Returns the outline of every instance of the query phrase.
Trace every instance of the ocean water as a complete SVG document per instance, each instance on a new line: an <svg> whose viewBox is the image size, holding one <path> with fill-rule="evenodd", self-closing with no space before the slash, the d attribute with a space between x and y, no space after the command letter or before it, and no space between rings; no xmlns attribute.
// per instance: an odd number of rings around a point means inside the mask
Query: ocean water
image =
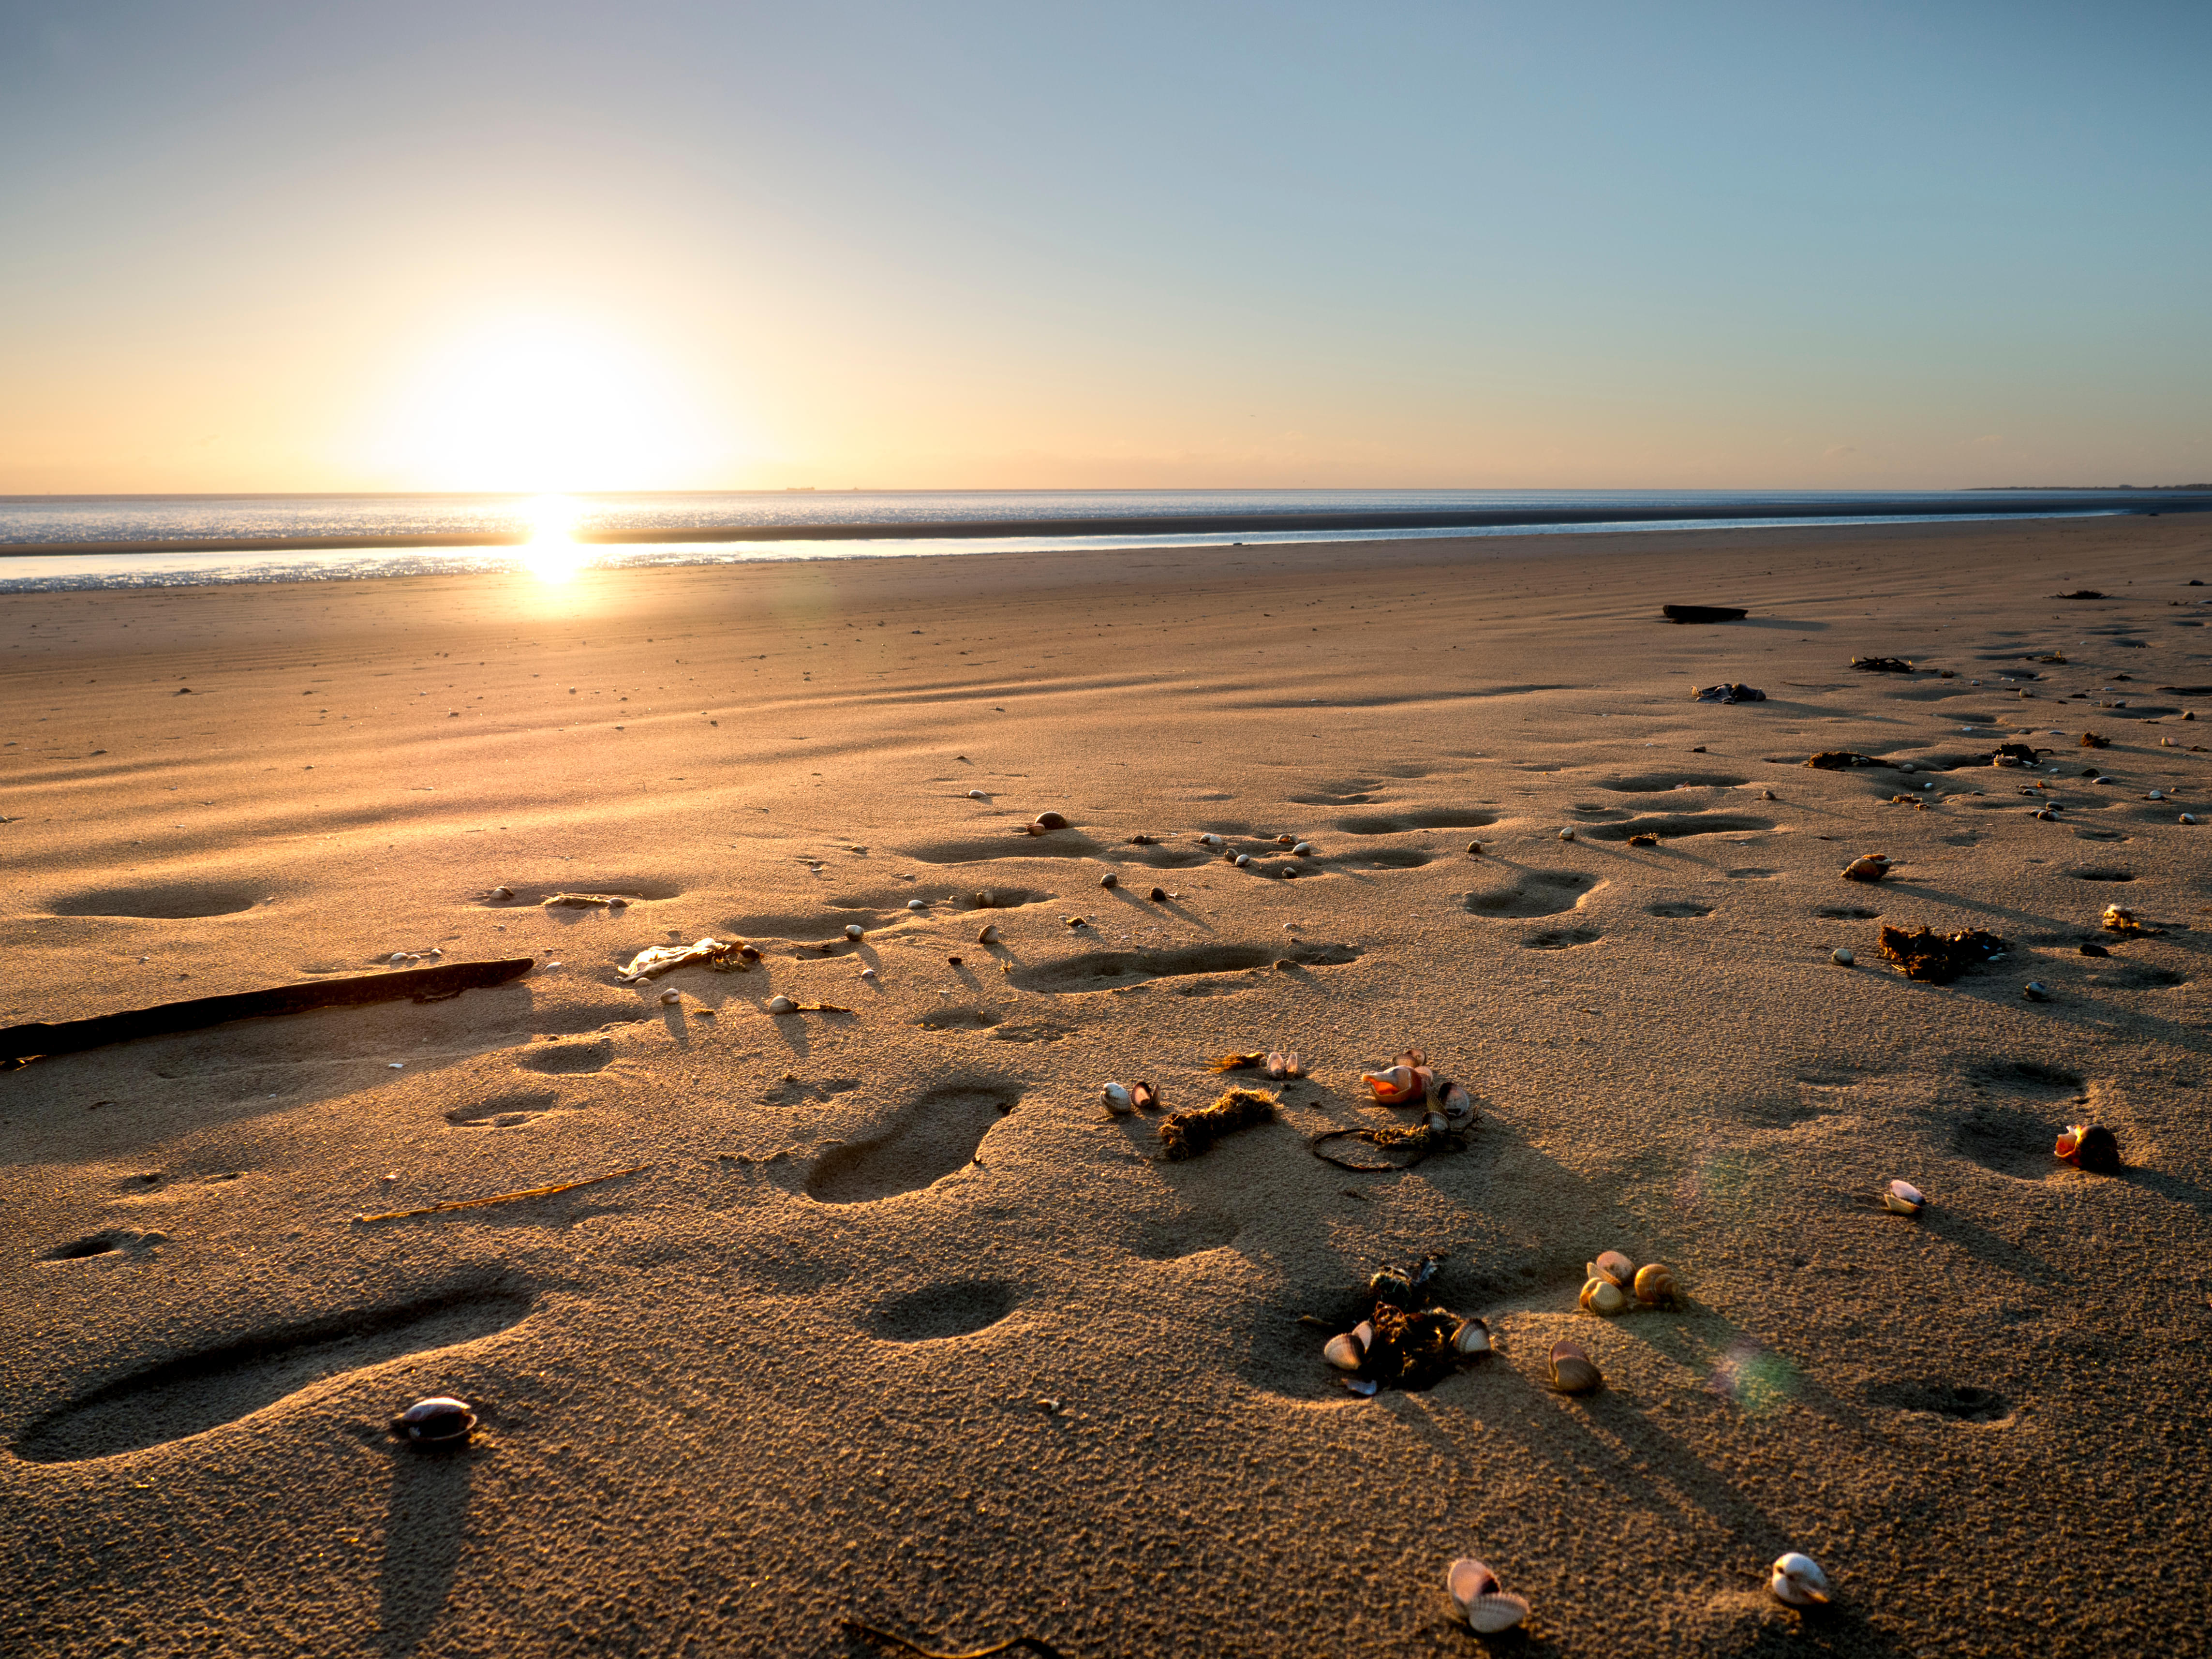
<svg viewBox="0 0 2212 1659"><path fill-rule="evenodd" d="M512 495L313 495L0 497L0 550L63 544L234 541L234 547L0 556L0 591L336 579L477 570L568 568L935 554L1379 539L1479 534L1574 534L1611 530L1771 526L1773 520L1741 515L1780 507L1810 514L1790 523L1911 522L2003 516L2007 493L1881 494L1810 492L1400 490L927 491L789 491L533 497ZM1665 514L1666 517L1577 523L1305 530L1268 527L1267 518L1302 514ZM538 534L532 546L281 550L253 544L276 538ZM734 542L568 543L574 534L720 529L790 530L791 536ZM2157 501L2097 491L2036 497L2060 514L2142 510ZM1240 520L1234 529L1147 533L1128 521L1228 516ZM947 534L956 527L1020 521L1023 534ZM884 529L868 538L819 539L825 529L859 524ZM1116 520L1116 534L1085 533L1085 521Z"/></svg>

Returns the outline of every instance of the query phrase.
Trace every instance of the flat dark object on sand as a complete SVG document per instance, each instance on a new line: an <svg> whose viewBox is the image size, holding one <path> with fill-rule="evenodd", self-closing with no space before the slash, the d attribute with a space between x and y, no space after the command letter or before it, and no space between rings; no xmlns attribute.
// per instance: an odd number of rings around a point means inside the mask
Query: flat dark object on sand
<svg viewBox="0 0 2212 1659"><path fill-rule="evenodd" d="M1670 604L1662 605L1662 614L1668 620L1679 623L1715 623L1743 619L1748 612L1743 608Z"/></svg>
<svg viewBox="0 0 2212 1659"><path fill-rule="evenodd" d="M2159 686L2156 690L2181 695L2197 696L2212 695L2212 685L2199 684L2196 685L2176 685Z"/></svg>
<svg viewBox="0 0 2212 1659"><path fill-rule="evenodd" d="M235 1020L399 1000L441 1000L468 989L495 986L520 977L536 964L532 957L453 963L428 968L315 981L263 990L166 1003L149 1008L52 1024L35 1023L0 1029L0 1062L18 1061L34 1056L81 1052L137 1038L198 1030Z"/></svg>

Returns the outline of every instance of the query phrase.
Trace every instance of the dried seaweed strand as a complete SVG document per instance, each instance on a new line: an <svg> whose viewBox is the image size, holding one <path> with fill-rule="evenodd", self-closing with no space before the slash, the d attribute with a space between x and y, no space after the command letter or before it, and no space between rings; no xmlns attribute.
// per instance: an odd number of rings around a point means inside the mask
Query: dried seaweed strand
<svg viewBox="0 0 2212 1659"><path fill-rule="evenodd" d="M1217 1075L1257 1067L1266 1060L1266 1054L1262 1052L1227 1054L1209 1060L1206 1068L1209 1073Z"/></svg>
<svg viewBox="0 0 2212 1659"><path fill-rule="evenodd" d="M1157 1131L1168 1161L1181 1161L1200 1155L1227 1133L1273 1121L1280 1103L1274 1097L1257 1091L1239 1088L1227 1091L1209 1105L1173 1112L1159 1122Z"/></svg>
<svg viewBox="0 0 2212 1659"><path fill-rule="evenodd" d="M1413 1168L1431 1153L1444 1149L1449 1143L1449 1132L1441 1134L1433 1133L1423 1124L1403 1129L1344 1128L1325 1132L1310 1139L1308 1146L1316 1157L1346 1170L1366 1173L1393 1172ZM1395 1147L1411 1148L1413 1155L1407 1164L1354 1164L1322 1149L1325 1142L1346 1137L1358 1139L1385 1151Z"/></svg>
<svg viewBox="0 0 2212 1659"><path fill-rule="evenodd" d="M648 1166L639 1165L566 1182L553 1183L481 1198L442 1202L425 1207L356 1216L356 1222L368 1223L420 1217L560 1194L641 1172Z"/></svg>
<svg viewBox="0 0 2212 1659"><path fill-rule="evenodd" d="M1040 1638L1024 1635L1018 1636L994 1645L957 1652L927 1649L904 1638L854 1619L841 1620L841 1627L847 1634L890 1644L927 1659L983 1659L1024 1648L1048 1659L1063 1659L1058 1650Z"/></svg>

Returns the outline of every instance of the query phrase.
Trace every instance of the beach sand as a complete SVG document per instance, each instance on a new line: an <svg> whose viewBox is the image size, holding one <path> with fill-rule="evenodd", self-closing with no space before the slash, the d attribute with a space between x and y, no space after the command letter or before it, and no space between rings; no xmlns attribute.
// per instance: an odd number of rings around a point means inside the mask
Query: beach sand
<svg viewBox="0 0 2212 1659"><path fill-rule="evenodd" d="M0 655L8 1025L368 971L395 951L538 962L506 988L238 1024L42 1060L0 1077L0 1642L9 1654L860 1654L847 1617L955 1650L1034 1634L1066 1655L2090 1654L2203 1650L2211 1454L2197 1413L2212 1320L2212 1130L2205 1108L2207 863L2180 811L2212 810L2212 698L2157 690L2212 682L2212 524L2174 517L893 560L10 596ZM1437 1252L1442 1301L1491 1324L1498 1352L1429 1390L1352 1398L1321 1357L1375 1269ZM1349 1174L1310 1154L1316 1133L1416 1121L1365 1103L1358 1074L1413 1043L1475 1093L1467 1145L1399 1173ZM1167 1164L1150 1118L1108 1118L1099 1085L1151 1078L1173 1109L1212 1097L1206 1056L1285 1045L1309 1059L1274 1121ZM1877 958L1883 923L1990 929L2008 951L1948 987L1909 981ZM1687 1305L1611 1321L1577 1311L1583 1263L1607 1248L1674 1265ZM1522 1635L1478 1641L1451 1619L1444 1568L1479 1554L1534 1607ZM758 969L617 982L635 951L709 934L757 941ZM432 1393L474 1401L483 1426L465 1452L426 1455L387 1437L392 1414ZM1838 1601L1806 1618L1766 1595L1766 1564L1792 1548L1823 1564ZM2082 1119L2117 1131L2129 1168L2101 1177L2057 1163L2052 1138ZM1987 756L2001 738L2049 747L2054 823ZM393 1221L357 1218L635 1169L562 1194ZM1587 1345L1607 1386L1577 1400L1543 1387L1548 1347ZM2172 931L2081 956L2115 900ZM1748 605L1741 623L1668 626L1662 601ZM1835 749L1949 769L1808 769ZM1869 1206L1892 1176L1929 1194L1917 1220ZM1689 702L1723 678L1764 688L1765 703ZM558 891L625 895L623 908L544 909ZM1877 886L1838 877L1870 850L1899 866ZM773 993L856 1011L769 1017ZM1854 673L1874 653L1956 675ZM1210 857L1201 831L1256 854L1249 870Z"/></svg>

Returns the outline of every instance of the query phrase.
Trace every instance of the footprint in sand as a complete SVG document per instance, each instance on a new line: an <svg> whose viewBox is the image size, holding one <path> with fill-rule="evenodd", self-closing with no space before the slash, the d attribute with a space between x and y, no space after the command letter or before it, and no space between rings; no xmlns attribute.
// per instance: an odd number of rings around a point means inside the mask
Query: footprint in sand
<svg viewBox="0 0 2212 1659"><path fill-rule="evenodd" d="M1871 1386L1866 1392L1869 1404L1889 1410L1931 1414L1954 1421L1994 1425L2011 1421L2014 1407L2004 1395L1988 1388L1941 1380L1894 1382Z"/></svg>
<svg viewBox="0 0 2212 1659"><path fill-rule="evenodd" d="M38 1258L45 1261L74 1261L112 1255L126 1261L143 1259L168 1240L168 1235L159 1231L142 1232L111 1229L46 1250Z"/></svg>
<svg viewBox="0 0 2212 1659"><path fill-rule="evenodd" d="M39 1418L16 1438L12 1449L18 1458L34 1462L64 1462L111 1456L185 1438L250 1415L327 1378L412 1354L474 1340L515 1325L529 1314L533 1297L523 1291L474 1287L408 1303L351 1311L248 1334L228 1343L161 1359L93 1388Z"/></svg>
<svg viewBox="0 0 2212 1659"><path fill-rule="evenodd" d="M519 1127L558 1106L559 1096L552 1090L509 1091L471 1106L454 1109L443 1114L447 1121L458 1127L474 1129Z"/></svg>
<svg viewBox="0 0 2212 1659"><path fill-rule="evenodd" d="M1617 793L1643 793L1668 792L1680 787L1737 787L1749 781L1739 774L1702 771L1638 773L1599 781L1597 787Z"/></svg>
<svg viewBox="0 0 2212 1659"><path fill-rule="evenodd" d="M1285 960L1300 966L1341 965L1358 959L1358 947L1332 944L1300 944L1280 954L1267 947L1224 944L1175 949L1091 952L1059 962L1024 969L1012 976L1013 983L1023 989L1066 994L1125 988L1150 980L1249 970Z"/></svg>
<svg viewBox="0 0 2212 1659"><path fill-rule="evenodd" d="M1676 901L1657 903L1647 907L1646 913L1656 917L1672 919L1690 919L1705 916L1712 914L1714 907L1696 902Z"/></svg>
<svg viewBox="0 0 2212 1659"><path fill-rule="evenodd" d="M264 882L189 882L107 887L80 890L55 897L49 906L52 915L71 917L164 920L200 919L247 912L269 896L271 890Z"/></svg>
<svg viewBox="0 0 2212 1659"><path fill-rule="evenodd" d="M1525 870L1504 884L1468 893L1462 901L1465 908L1474 914L1508 919L1524 919L1563 913L1577 908L1598 884L1595 878L1577 872L1550 870Z"/></svg>
<svg viewBox="0 0 2212 1659"><path fill-rule="evenodd" d="M1543 951L1558 951L1575 948L1595 943L1602 937L1596 929L1585 927L1548 930L1528 936L1519 941L1523 948Z"/></svg>
<svg viewBox="0 0 2212 1659"><path fill-rule="evenodd" d="M1615 822L1588 826L1579 832L1595 842L1624 842L1633 835L1651 835L1666 841L1718 833L1762 831L1774 828L1771 819L1720 812L1648 814Z"/></svg>
<svg viewBox="0 0 2212 1659"><path fill-rule="evenodd" d="M601 1038L595 1041L576 1042L550 1042L531 1046L516 1058L516 1065L522 1069L544 1074L573 1074L595 1073L605 1068L615 1060L615 1047L611 1040Z"/></svg>
<svg viewBox="0 0 2212 1659"><path fill-rule="evenodd" d="M989 1131L1017 1104L1020 1091L1015 1085L980 1079L934 1089L906 1103L867 1139L834 1147L817 1159L805 1179L805 1190L818 1202L838 1205L874 1201L927 1187L969 1164Z"/></svg>
<svg viewBox="0 0 2212 1659"><path fill-rule="evenodd" d="M1364 815L1342 817L1331 821L1330 828L1339 832L1364 836L1390 835L1414 830L1486 827L1498 822L1498 813L1478 810L1439 809L1414 811L1386 815Z"/></svg>
<svg viewBox="0 0 2212 1659"><path fill-rule="evenodd" d="M898 1296L872 1309L865 1322L871 1334L883 1340L903 1343L925 1342L973 1334L1006 1319L1018 1304L1018 1287L1002 1281L976 1279L945 1282Z"/></svg>

